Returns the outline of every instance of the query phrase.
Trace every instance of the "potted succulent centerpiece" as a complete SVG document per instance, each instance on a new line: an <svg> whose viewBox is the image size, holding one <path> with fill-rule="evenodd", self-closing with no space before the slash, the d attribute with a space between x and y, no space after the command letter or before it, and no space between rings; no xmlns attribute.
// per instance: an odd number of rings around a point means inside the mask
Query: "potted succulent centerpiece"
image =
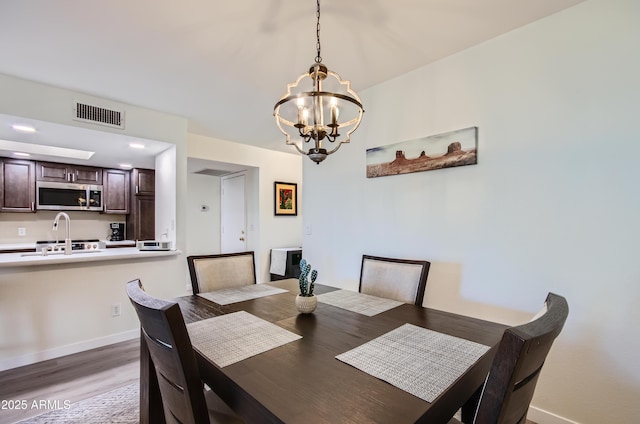
<svg viewBox="0 0 640 424"><path fill-rule="evenodd" d="M295 303L298 310L302 313L311 313L316 309L317 303L317 298L314 293L314 284L318 274L316 270L311 270L311 266L304 258L300 262L300 267L299 286L300 292L296 297Z"/></svg>

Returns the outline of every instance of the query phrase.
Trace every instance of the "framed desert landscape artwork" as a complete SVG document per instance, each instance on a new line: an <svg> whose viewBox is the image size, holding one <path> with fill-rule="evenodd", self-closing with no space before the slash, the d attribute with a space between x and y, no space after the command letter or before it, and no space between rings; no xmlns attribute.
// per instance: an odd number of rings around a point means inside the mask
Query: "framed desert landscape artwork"
<svg viewBox="0 0 640 424"><path fill-rule="evenodd" d="M274 201L275 205L275 215L297 215L297 183L278 182L274 182L274 193L275 197Z"/></svg>
<svg viewBox="0 0 640 424"><path fill-rule="evenodd" d="M477 164L477 141L478 127L473 127L467 128L375 148L367 149L366 154L366 170L368 178L419 172L452 167Z"/></svg>

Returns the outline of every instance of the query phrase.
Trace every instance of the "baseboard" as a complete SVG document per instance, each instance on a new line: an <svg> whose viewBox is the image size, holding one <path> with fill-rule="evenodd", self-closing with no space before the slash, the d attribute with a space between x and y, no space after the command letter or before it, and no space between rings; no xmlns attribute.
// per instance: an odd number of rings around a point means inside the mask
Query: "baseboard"
<svg viewBox="0 0 640 424"><path fill-rule="evenodd" d="M557 415L550 412L536 407L530 406L527 415L527 419L534 422L538 424L579 424L579 423Z"/></svg>
<svg viewBox="0 0 640 424"><path fill-rule="evenodd" d="M133 329L125 332L114 334L104 337L94 339L33 353L11 358L0 360L0 371L4 371L10 369L64 356L104 346L129 340L140 337L140 329Z"/></svg>

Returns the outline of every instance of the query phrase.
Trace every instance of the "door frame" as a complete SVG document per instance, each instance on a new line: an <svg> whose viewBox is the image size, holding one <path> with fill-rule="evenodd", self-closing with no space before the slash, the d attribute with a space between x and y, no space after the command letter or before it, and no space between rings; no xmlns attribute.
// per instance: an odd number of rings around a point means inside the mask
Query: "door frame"
<svg viewBox="0 0 640 424"><path fill-rule="evenodd" d="M222 176L220 179L221 188L220 186L220 247L221 253L231 253L225 249L224 236L225 238L224 227L226 208L224 197L224 181L230 179L242 176L243 178L243 190L244 194L243 198L244 232L244 250L246 250L248 245L247 214L247 197L246 193L247 185L247 171L241 171L235 173Z"/></svg>

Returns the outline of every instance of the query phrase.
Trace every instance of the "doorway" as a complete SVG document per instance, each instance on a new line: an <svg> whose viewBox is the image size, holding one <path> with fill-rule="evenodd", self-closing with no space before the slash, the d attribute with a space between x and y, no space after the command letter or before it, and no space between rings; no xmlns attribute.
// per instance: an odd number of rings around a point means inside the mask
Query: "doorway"
<svg viewBox="0 0 640 424"><path fill-rule="evenodd" d="M247 247L246 211L245 194L246 174L244 172L221 177L221 253L232 253L246 251Z"/></svg>

